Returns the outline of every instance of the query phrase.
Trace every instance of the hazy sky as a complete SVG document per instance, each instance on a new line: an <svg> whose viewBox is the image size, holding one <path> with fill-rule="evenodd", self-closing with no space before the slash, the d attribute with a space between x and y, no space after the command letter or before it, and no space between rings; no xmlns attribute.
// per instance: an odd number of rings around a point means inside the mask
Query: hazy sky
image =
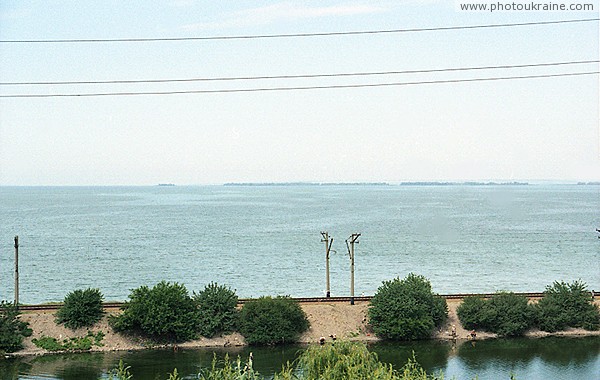
<svg viewBox="0 0 600 380"><path fill-rule="evenodd" d="M152 185L157 183L198 184L231 182L314 181L329 182L431 180L600 180L599 74L565 77L360 88L197 94L90 97L0 98L0 185ZM0 82L25 82L172 79L374 72L567 62L599 59L599 22L336 36L254 39L141 42L61 43L0 43ZM429 28L599 18L599 0L581 1L595 5L592 12L461 12L455 0L445 1L199 1L191 0L137 1L1 1L0 6L0 40L97 39L235 36ZM0 86L0 95L172 91L390 83L551 74L598 71L598 63L559 66L372 76L172 83Z"/></svg>

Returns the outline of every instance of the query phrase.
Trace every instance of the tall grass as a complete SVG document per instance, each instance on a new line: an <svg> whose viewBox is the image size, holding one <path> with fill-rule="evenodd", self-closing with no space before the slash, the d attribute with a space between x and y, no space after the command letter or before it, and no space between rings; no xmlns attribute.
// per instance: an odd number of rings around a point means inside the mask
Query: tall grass
<svg viewBox="0 0 600 380"><path fill-rule="evenodd" d="M231 361L228 354L220 364L215 355L214 354L211 368L202 370L198 375L198 380L264 380L264 377L252 368L252 359L250 358L244 364L239 356L236 361Z"/></svg>
<svg viewBox="0 0 600 380"><path fill-rule="evenodd" d="M339 341L332 344L321 346L311 346L293 363L289 363L278 373L274 374L274 380L427 380L443 379L443 375L439 377L428 375L416 361L414 357L408 361L406 365L398 371L394 370L391 365L380 362L376 354L368 351L366 344L360 343ZM203 380L261 380L266 379L253 369L251 359L244 363L239 358L235 361L231 361L227 355L221 364L214 356L211 368L203 371L199 374L198 379Z"/></svg>
<svg viewBox="0 0 600 380"><path fill-rule="evenodd" d="M377 354L369 351L365 344L339 341L334 344L322 346L311 346L297 360L296 368L298 379L307 380L315 380L319 379L338 380L353 379L360 380L364 379L385 380L419 380L436 379L436 377L429 376L412 357L400 371L394 370L390 364L386 364L379 361Z"/></svg>
<svg viewBox="0 0 600 380"><path fill-rule="evenodd" d="M273 380L443 380L443 374L435 375L428 375L424 369L419 365L413 355L401 369L395 371L391 365L380 362L376 354L369 351L364 343L338 341L332 344L311 346L297 359L292 363L287 363L279 373L274 374ZM265 380L266 378L253 369L252 356L245 361L239 357L235 360L231 360L228 355L220 362L215 355L210 368L203 369L197 376L197 380ZM119 368L113 370L110 379L132 379L128 368L121 361ZM180 380L179 376L176 370L170 375L169 380Z"/></svg>

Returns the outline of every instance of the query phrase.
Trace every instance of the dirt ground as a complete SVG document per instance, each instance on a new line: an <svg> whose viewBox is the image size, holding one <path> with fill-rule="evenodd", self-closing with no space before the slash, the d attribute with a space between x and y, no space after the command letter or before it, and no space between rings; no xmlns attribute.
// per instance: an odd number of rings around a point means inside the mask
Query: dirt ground
<svg viewBox="0 0 600 380"><path fill-rule="evenodd" d="M306 343L317 343L322 336L331 341L331 335L335 335L338 339L362 341L377 341L369 327L367 318L368 302L357 302L353 305L336 302L321 302L317 303L303 303L302 307L310 322L310 329L302 335L300 341ZM32 339L44 336L54 337L60 340L73 337L82 337L87 334L88 329L71 330L56 324L54 314L49 312L29 312L21 315L22 320L28 322L33 330L33 335L24 341L25 348L16 354L21 355L37 355L47 353L42 349L37 347L32 343ZM102 331L105 335L102 341L103 346L91 348L94 351L137 350L149 348L148 344L141 340L127 337L113 332L109 326L106 315L99 323L89 330L95 333ZM446 323L439 331L434 334L434 339L452 340L451 329L455 326L457 339L470 339L469 331L463 329L456 314L456 309L460 304L461 300L448 300L449 317ZM183 343L178 346L183 348L206 347L241 346L246 344L243 337L237 333L211 339L203 338L189 342ZM528 332L525 336L532 337L542 337L551 335L560 336L586 336L593 335L600 336L600 331L588 331L580 329L571 329L566 331L552 334L535 330ZM477 332L476 339L494 338L496 334ZM600 305L600 299L595 302Z"/></svg>

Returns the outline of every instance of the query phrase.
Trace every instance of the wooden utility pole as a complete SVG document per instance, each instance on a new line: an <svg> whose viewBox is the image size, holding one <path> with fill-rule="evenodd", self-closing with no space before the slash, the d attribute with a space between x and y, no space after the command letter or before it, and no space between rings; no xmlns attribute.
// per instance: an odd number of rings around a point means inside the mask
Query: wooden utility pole
<svg viewBox="0 0 600 380"><path fill-rule="evenodd" d="M362 235L359 233L354 233L345 241L347 247L351 262L351 280L350 287L351 289L350 304L354 306L354 248L354 244L359 244L358 238Z"/></svg>
<svg viewBox="0 0 600 380"><path fill-rule="evenodd" d="M18 261L18 251L19 247L18 236L14 237L15 259L15 273L14 278L15 276L14 297L14 303L16 307L18 307L19 301L19 282Z"/></svg>
<svg viewBox="0 0 600 380"><path fill-rule="evenodd" d="M331 247L333 240L328 234L328 232L320 232L323 237L322 242L325 242L326 260L326 298L330 298L331 294L330 293L330 269L329 262Z"/></svg>

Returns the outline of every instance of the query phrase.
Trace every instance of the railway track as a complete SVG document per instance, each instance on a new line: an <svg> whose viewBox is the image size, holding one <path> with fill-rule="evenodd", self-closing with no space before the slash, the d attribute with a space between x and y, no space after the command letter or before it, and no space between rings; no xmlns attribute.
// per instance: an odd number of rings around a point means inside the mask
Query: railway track
<svg viewBox="0 0 600 380"><path fill-rule="evenodd" d="M301 303L316 303L325 302L329 303L333 302L348 303L351 301L351 297L346 296L342 297L307 297L291 298ZM55 311L62 306L62 303L55 303L51 304L27 305L20 305L19 308L22 311ZM479 294L463 293L457 294L446 294L441 296L449 300L459 300L471 296L479 296L485 298L489 298L495 294L493 293L481 293ZM118 309L124 306L125 302L105 302L103 305L105 309ZM543 297L543 292L521 292L516 294L535 299ZM374 297L370 296L354 296L354 302L362 302L369 301ZM246 303L253 299L243 298L238 301L240 305ZM595 298L600 296L600 292L594 291L593 294Z"/></svg>

